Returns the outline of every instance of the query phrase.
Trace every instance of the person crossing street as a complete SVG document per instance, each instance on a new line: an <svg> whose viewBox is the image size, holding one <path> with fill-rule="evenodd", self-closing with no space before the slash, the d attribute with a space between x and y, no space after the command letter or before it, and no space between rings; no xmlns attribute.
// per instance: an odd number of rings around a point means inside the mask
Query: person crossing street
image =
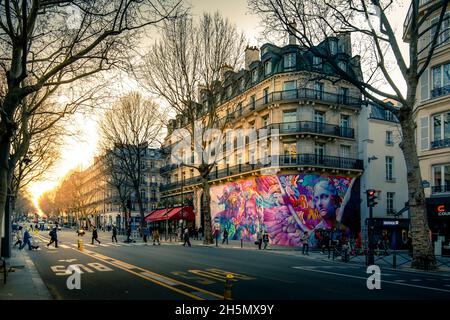
<svg viewBox="0 0 450 320"><path fill-rule="evenodd" d="M115 240L116 244L118 242L117 237L117 228L114 224L112 231L112 240L113 244Z"/></svg>
<svg viewBox="0 0 450 320"><path fill-rule="evenodd" d="M99 244L101 243L98 239L98 234L97 229L94 225L92 235L92 244L94 244L94 240L98 242Z"/></svg>
<svg viewBox="0 0 450 320"><path fill-rule="evenodd" d="M54 228L50 231L49 236L51 237L50 241L51 240L47 245L48 248L50 244L55 243L55 248L58 248L57 230L57 228L56 227L52 227Z"/></svg>

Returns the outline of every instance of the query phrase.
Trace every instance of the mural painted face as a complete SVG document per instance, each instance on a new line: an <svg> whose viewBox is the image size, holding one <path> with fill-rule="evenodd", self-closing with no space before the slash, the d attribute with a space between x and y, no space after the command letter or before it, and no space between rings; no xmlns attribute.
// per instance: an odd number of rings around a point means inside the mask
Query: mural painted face
<svg viewBox="0 0 450 320"><path fill-rule="evenodd" d="M351 177L328 176L313 174L264 176L242 180L211 188L211 209L212 217L218 220L222 229L227 228L229 232L229 239L252 241L256 240L258 230L267 231L271 242L276 245L293 246L299 245L301 241L301 235L306 231L313 235L315 230L333 228L342 217L346 206L352 194L358 195L359 190L351 188L354 181ZM359 226L359 216L358 206L354 206L352 210L348 210L352 215L349 219L358 219L353 225Z"/></svg>
<svg viewBox="0 0 450 320"><path fill-rule="evenodd" d="M321 217L325 220L329 220L335 218L335 211L337 207L337 197L336 190L333 185L332 185L327 181L323 180L318 183L314 186L314 196L313 200L314 204L314 208L318 211Z"/></svg>

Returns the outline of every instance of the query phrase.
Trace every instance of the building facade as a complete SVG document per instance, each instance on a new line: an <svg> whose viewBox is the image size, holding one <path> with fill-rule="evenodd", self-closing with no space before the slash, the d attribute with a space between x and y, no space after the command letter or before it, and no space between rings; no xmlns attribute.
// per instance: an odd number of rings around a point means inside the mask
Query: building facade
<svg viewBox="0 0 450 320"><path fill-rule="evenodd" d="M364 239L367 237L367 220L370 216L367 201L366 191L370 189L377 189L377 204L373 209L375 239L386 233L390 240L391 247L397 249L406 247L407 235L409 228L409 220L408 211L405 207L408 200L406 166L402 150L400 149L399 144L402 140L400 126L397 118L391 111L383 109L375 104L370 104L362 109L359 119L359 143L360 157L364 162L364 172L361 178L361 218Z"/></svg>
<svg viewBox="0 0 450 320"><path fill-rule="evenodd" d="M358 116L361 109L361 96L359 91L348 82L339 80L333 67L295 43L292 36L288 45L281 47L266 43L260 49L248 46L245 53L245 68L237 72L225 69L222 81L222 90L214 96L217 105L215 109L225 129L213 148L210 140L205 154L214 160L215 165L209 176L211 202L210 207L213 221L228 229L230 239L254 241L258 230L266 229L275 245L297 246L302 232L344 226L354 234L360 231L360 178L363 168L362 161L358 159ZM202 211L202 190L197 170L190 167L171 162L168 155L166 166L161 169L164 181L161 191L162 198L179 204L187 199L193 202L195 216L195 227L204 226L204 217ZM362 78L358 56L352 57L350 35L341 35L328 38L317 46L319 50L329 50L335 57L340 68L349 68L355 77ZM189 161L192 154L191 145L180 147L180 137L177 133L188 124L178 115L170 124L163 148L170 155L176 152ZM202 108L206 101L199 101L198 108Z"/></svg>
<svg viewBox="0 0 450 320"><path fill-rule="evenodd" d="M91 222L101 228L107 228L116 225L121 229L125 227L125 219L129 219L132 229L136 229L140 222L140 217L139 208L135 192L130 189L128 193L127 199L121 199L116 185L121 182L114 182L112 176L108 172L104 157L95 157L92 165L80 173L82 176L82 193L85 200L84 207L85 211L92 217ZM141 167L142 173L140 184L141 197L144 203L144 209L146 213L157 207L160 201L160 193L159 189L161 184L160 170L163 160L159 149L147 148L145 152L144 160ZM125 209L122 200L127 208L127 213L125 216Z"/></svg>
<svg viewBox="0 0 450 320"><path fill-rule="evenodd" d="M444 250L450 254L450 31L449 27L450 7L448 7L438 39L438 44L431 59L428 67L422 75L417 91L417 102L414 109L416 128L417 147L426 199L429 226L432 232L436 253L441 254ZM426 16L426 22L420 31L424 32L423 38L419 43L419 65L425 63L427 56L428 50L422 50L429 44L435 33L433 26L439 19L440 9L432 12L431 7L440 1L434 0L420 0L419 5L419 18ZM411 14L409 13L404 24L404 39L407 43L409 38Z"/></svg>

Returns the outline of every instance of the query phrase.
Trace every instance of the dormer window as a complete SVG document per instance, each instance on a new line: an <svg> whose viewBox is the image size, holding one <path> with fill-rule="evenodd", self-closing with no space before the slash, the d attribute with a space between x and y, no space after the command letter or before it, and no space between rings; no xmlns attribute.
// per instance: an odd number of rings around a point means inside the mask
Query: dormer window
<svg viewBox="0 0 450 320"><path fill-rule="evenodd" d="M318 70L322 70L322 58L318 57L313 57L313 69Z"/></svg>
<svg viewBox="0 0 450 320"><path fill-rule="evenodd" d="M329 42L330 54L333 55L337 54L337 41L333 39Z"/></svg>
<svg viewBox="0 0 450 320"><path fill-rule="evenodd" d="M285 55L284 56L284 69L288 70L291 69L295 68L296 62L296 54L294 53L289 53Z"/></svg>
<svg viewBox="0 0 450 320"><path fill-rule="evenodd" d="M229 99L232 95L232 86L230 85L227 89L227 96Z"/></svg>
<svg viewBox="0 0 450 320"><path fill-rule="evenodd" d="M264 63L264 74L265 76L269 75L272 71L272 65L270 60Z"/></svg>
<svg viewBox="0 0 450 320"><path fill-rule="evenodd" d="M257 82L258 78L258 71L256 67L252 72L252 81L253 83Z"/></svg>
<svg viewBox="0 0 450 320"><path fill-rule="evenodd" d="M268 51L269 47L264 47L261 52L261 56L265 55Z"/></svg>
<svg viewBox="0 0 450 320"><path fill-rule="evenodd" d="M338 64L339 68L345 72L347 72L347 63L344 61L339 61Z"/></svg>
<svg viewBox="0 0 450 320"><path fill-rule="evenodd" d="M245 79L243 76L240 80L240 90L243 91L244 91L245 87Z"/></svg>

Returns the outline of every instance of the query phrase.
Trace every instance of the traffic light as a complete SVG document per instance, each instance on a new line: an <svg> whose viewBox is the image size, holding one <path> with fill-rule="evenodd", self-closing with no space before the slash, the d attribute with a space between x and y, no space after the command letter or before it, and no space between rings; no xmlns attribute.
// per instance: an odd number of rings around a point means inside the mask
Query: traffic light
<svg viewBox="0 0 450 320"><path fill-rule="evenodd" d="M373 189L368 189L370 190L366 190L367 198L367 206L369 207L373 207L377 205L378 204L375 200L379 197L377 197L377 191Z"/></svg>

